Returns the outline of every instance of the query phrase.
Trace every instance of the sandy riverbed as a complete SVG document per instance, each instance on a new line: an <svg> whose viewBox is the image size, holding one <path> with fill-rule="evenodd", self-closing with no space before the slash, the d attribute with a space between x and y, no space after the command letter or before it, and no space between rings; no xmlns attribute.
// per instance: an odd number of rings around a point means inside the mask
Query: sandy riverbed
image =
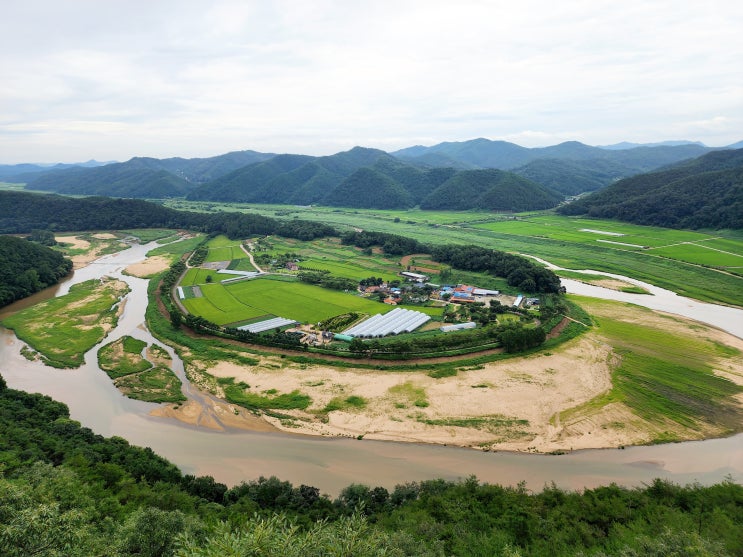
<svg viewBox="0 0 743 557"><path fill-rule="evenodd" d="M147 278L168 269L171 263L169 258L162 256L152 256L154 257L149 257L142 262L130 265L125 270L125 272L131 275L142 278Z"/></svg>
<svg viewBox="0 0 743 557"><path fill-rule="evenodd" d="M84 253L73 255L69 257L73 263L73 269L79 269L87 265L100 257L103 251L111 242L117 239L115 235L108 233L93 234L92 237L102 241L99 245L93 246L90 241L75 235L61 236L56 234L55 239L58 243L62 243L70 245L73 250L85 250Z"/></svg>

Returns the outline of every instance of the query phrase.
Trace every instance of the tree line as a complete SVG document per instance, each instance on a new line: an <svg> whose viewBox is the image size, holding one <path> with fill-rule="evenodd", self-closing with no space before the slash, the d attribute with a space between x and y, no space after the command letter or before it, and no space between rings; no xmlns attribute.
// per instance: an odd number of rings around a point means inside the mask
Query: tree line
<svg viewBox="0 0 743 557"><path fill-rule="evenodd" d="M121 437L105 438L71 420L66 406L46 396L9 389L0 376L0 429L3 433L0 460L0 554L10 557L36 555L45 557L102 555L142 557L248 555L290 556L351 555L435 556L484 555L492 556L655 555L733 556L743 553L743 487L730 480L711 486L680 486L660 479L634 489L611 485L575 492L548 486L536 493L522 485L507 487L483 483L472 477L462 481L426 480L386 487L350 484L334 498L309 485L297 485L272 477L248 478L231 488L209 476L184 475L177 467L148 448L134 447Z"/></svg>
<svg viewBox="0 0 743 557"><path fill-rule="evenodd" d="M115 199L100 197L77 198L9 191L2 191L0 195L0 233L6 234L27 233L33 230L68 231L133 229L142 228L183 228L210 234L223 234L234 240L256 235L279 234L286 237L308 240L335 234L335 229L325 224L297 219L285 222L252 213L225 212L207 213L174 210L155 203L136 199Z"/></svg>

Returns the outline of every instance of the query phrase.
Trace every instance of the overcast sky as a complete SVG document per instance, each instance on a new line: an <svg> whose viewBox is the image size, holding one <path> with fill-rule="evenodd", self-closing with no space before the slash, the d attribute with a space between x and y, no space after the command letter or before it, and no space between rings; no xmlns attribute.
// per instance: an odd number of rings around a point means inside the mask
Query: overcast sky
<svg viewBox="0 0 743 557"><path fill-rule="evenodd" d="M743 139L743 3L738 0L490 1L329 0L325 1L3 0L0 21L0 163L100 160L126 160L133 156L211 156L234 150L329 154L360 145L388 150L482 137L507 140L526 146L545 146L572 139L593 145L687 139L721 147Z"/></svg>

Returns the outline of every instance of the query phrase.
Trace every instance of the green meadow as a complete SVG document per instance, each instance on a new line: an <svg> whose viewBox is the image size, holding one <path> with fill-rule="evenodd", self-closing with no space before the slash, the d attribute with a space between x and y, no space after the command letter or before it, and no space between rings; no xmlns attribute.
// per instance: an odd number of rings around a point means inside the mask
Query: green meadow
<svg viewBox="0 0 743 557"><path fill-rule="evenodd" d="M203 241L203 235L196 235L195 237L176 241L162 245L149 251L147 254L148 257L153 256L162 256L167 257L172 261L176 261L183 253L192 251Z"/></svg>
<svg viewBox="0 0 743 557"><path fill-rule="evenodd" d="M576 410L598 409L612 402L623 403L642 419L661 428L669 422L688 430L702 432L712 427L725 434L743 430L743 411L734 398L743 392L743 387L713 372L715 368L725 367L725 362L740 362L741 352L705 336L703 327L685 322L670 316L659 316L644 308L610 301L570 296L590 313L596 324L598 333L607 339L619 360L613 374L613 386L610 391ZM646 321L651 314L656 319L666 319L667 325ZM668 431L659 441L674 440L676 433ZM565 418L576 411L572 410L564 413Z"/></svg>
<svg viewBox="0 0 743 557"><path fill-rule="evenodd" d="M93 279L72 286L68 294L50 299L18 312L3 320L2 324L15 331L16 336L41 354L45 363L54 367L73 368L82 366L84 354L104 338L108 330L116 325L119 299L128 292L128 287L122 281Z"/></svg>

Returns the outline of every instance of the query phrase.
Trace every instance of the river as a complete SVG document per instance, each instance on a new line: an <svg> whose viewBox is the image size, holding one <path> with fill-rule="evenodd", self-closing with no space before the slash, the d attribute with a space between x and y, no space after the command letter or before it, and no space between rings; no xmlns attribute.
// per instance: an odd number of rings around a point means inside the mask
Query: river
<svg viewBox="0 0 743 557"><path fill-rule="evenodd" d="M585 450L559 456L492 452L418 444L238 431L218 432L148 415L158 405L130 400L121 395L104 372L98 369L96 355L100 344L87 352L84 365L75 370L58 370L20 356L21 343L10 330L0 328L0 371L11 388L46 394L69 405L72 418L102 435L118 435L137 445L150 447L179 466L184 472L210 476L229 485L271 475L299 484L312 485L333 496L352 482L391 488L400 483L434 478L455 479L475 475L482 481L511 485L523 481L535 491L552 482L563 488L578 489L614 482L631 486L646 483L659 476L680 483L715 483L730 477L739 483L743 478L743 434L724 439L619 449ZM104 257L78 271L66 282L35 296L34 301L66 293L72 284L107 275L126 281L131 288L117 327L101 345L127 334L151 343L156 341L147 330L144 321L147 281L121 274L125 266L142 260L154 244L136 245L124 251ZM642 305L662 303L658 309L694 318L699 303L651 286L653 295L626 294L565 280L569 292L628 301ZM725 314L723 321L706 321L743 338L743 310L702 304ZM184 392L195 396L183 375L182 363L176 357L173 368L184 381ZM24 301L2 310L0 318L30 303Z"/></svg>

